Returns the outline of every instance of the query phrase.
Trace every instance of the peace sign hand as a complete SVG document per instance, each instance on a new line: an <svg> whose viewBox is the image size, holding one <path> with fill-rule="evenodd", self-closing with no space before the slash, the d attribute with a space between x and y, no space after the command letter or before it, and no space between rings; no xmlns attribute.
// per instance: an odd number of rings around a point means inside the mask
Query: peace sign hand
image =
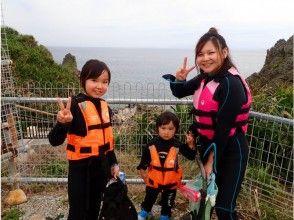
<svg viewBox="0 0 294 220"><path fill-rule="evenodd" d="M64 124L67 123L71 122L73 118L72 114L70 110L71 106L71 97L68 97L68 100L66 104L66 108L64 105L62 101L60 100L62 99L58 99L58 103L60 107L60 111L57 114L57 121Z"/></svg>
<svg viewBox="0 0 294 220"><path fill-rule="evenodd" d="M187 76L195 67L195 66L188 68L187 67L187 57L184 57L184 59L183 66L177 70L176 75L176 79L179 80L186 80Z"/></svg>

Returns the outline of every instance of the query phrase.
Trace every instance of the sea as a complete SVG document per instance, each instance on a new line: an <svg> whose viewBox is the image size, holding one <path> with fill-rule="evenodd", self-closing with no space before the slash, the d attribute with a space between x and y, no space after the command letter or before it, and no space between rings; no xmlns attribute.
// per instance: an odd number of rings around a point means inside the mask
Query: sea
<svg viewBox="0 0 294 220"><path fill-rule="evenodd" d="M194 50L186 49L132 48L115 48L93 47L48 47L53 56L55 62L61 64L65 55L69 53L75 56L79 71L88 59L97 59L106 63L109 67L111 71L111 85L123 85L125 86L110 87L110 97L117 98L122 96L126 96L129 98L160 98L170 96L168 82L163 79L161 75L168 74L174 74L179 67L183 64L184 57L188 57L188 66L193 66L194 62ZM231 56L235 64L238 68L241 74L246 78L255 72L259 72L263 66L267 52L264 50L255 51L251 50L231 50ZM193 70L189 75L188 79L191 78L197 74L196 70ZM146 89L146 85L152 85L147 92L142 90Z"/></svg>

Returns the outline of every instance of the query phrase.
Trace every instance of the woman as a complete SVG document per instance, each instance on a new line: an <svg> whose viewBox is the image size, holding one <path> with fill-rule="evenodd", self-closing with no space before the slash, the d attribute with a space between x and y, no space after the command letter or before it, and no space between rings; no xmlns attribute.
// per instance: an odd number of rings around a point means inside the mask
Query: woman
<svg viewBox="0 0 294 220"><path fill-rule="evenodd" d="M239 74L237 69L232 62L230 56L228 47L224 38L219 34L215 28L210 28L210 30L201 37L196 45L195 54L196 69L201 73L189 81L186 81L187 76L194 68L187 68L187 58L184 59L183 66L176 73L176 77L169 75L171 89L174 96L181 98L186 96L193 95L193 100L195 119L192 127L192 131L195 135L199 136L200 146L199 150L206 174L208 177L213 171L216 175L216 183L219 189L215 208L219 220L238 219L235 209L237 197L244 177L248 156L248 145L245 135L248 127L247 122L252 99L248 85Z"/></svg>

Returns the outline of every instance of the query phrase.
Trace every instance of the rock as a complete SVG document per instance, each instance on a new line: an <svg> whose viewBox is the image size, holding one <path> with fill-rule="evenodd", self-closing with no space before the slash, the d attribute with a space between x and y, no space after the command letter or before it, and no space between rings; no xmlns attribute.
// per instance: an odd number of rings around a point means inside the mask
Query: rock
<svg viewBox="0 0 294 220"><path fill-rule="evenodd" d="M15 189L17 190L10 191L7 196L4 200L4 203L8 205L17 205L23 203L27 201L27 198L24 192L20 189Z"/></svg>
<svg viewBox="0 0 294 220"><path fill-rule="evenodd" d="M67 53L63 59L62 66L66 68L71 72L72 72L76 75L79 76L79 72L77 68L77 64L75 56L69 53L68 54Z"/></svg>
<svg viewBox="0 0 294 220"><path fill-rule="evenodd" d="M283 39L277 41L275 45L271 48L267 50L267 53L264 65L260 72L253 74L247 78L249 84L255 84L256 81L261 81L260 85L264 87L264 84L272 85L277 84L280 82L284 83L288 85L292 85L293 81L293 34L287 41Z"/></svg>
<svg viewBox="0 0 294 220"><path fill-rule="evenodd" d="M128 120L134 116L137 110L137 106L132 107L134 108L128 108L128 107L123 109L119 109L114 116L114 121L119 124L120 124L127 121Z"/></svg>

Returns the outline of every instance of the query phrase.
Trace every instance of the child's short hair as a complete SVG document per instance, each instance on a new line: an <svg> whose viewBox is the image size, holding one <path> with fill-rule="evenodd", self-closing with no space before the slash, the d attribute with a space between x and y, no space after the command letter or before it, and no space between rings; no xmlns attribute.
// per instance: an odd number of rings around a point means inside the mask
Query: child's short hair
<svg viewBox="0 0 294 220"><path fill-rule="evenodd" d="M169 111L166 111L162 113L157 117L156 122L156 128L158 129L160 126L168 124L171 122L172 122L176 129L176 133L178 131L179 127L179 120L177 116L173 113Z"/></svg>
<svg viewBox="0 0 294 220"><path fill-rule="evenodd" d="M100 76L105 69L108 73L109 79L109 83L111 78L111 73L107 65L103 62L95 59L91 59L86 62L82 68L80 75L80 82L83 89L85 89L85 81L88 79L94 79Z"/></svg>

